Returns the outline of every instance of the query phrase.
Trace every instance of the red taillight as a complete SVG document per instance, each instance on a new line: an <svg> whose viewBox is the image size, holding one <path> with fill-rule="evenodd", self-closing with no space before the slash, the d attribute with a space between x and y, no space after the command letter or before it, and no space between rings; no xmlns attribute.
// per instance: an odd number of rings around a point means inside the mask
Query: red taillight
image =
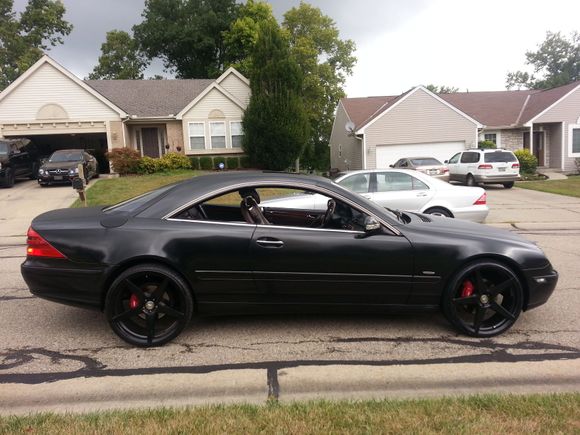
<svg viewBox="0 0 580 435"><path fill-rule="evenodd" d="M446 173L450 172L448 171L450 170L446 167L443 167L441 170L441 172Z"/></svg>
<svg viewBox="0 0 580 435"><path fill-rule="evenodd" d="M513 165L512 163L512 168L517 169L521 168L520 167L520 164L518 163L514 163Z"/></svg>
<svg viewBox="0 0 580 435"><path fill-rule="evenodd" d="M67 258L55 248L51 245L34 230L30 227L27 234L27 255L31 257L37 257L60 258Z"/></svg>
<svg viewBox="0 0 580 435"><path fill-rule="evenodd" d="M473 205L486 205L486 193L482 193L484 194L480 196L479 199L476 200Z"/></svg>
<svg viewBox="0 0 580 435"><path fill-rule="evenodd" d="M478 169L491 169L494 167L490 164L480 164L478 167Z"/></svg>

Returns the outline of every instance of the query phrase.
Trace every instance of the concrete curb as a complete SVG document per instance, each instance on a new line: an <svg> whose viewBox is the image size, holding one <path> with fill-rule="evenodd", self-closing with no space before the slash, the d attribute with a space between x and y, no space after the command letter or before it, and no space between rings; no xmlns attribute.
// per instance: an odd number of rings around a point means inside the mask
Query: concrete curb
<svg viewBox="0 0 580 435"><path fill-rule="evenodd" d="M347 366L338 364L333 366L305 366L275 370L255 369L229 370L200 374L173 374L114 377L82 378L30 385L20 384L3 384L0 390L0 415L20 415L41 412L88 412L115 409L169 407L223 403L247 403L262 404L271 399L286 402L315 399L351 399L413 398L491 393L540 393L580 391L580 360L561 360L556 361L470 364L471 363L395 366Z"/></svg>

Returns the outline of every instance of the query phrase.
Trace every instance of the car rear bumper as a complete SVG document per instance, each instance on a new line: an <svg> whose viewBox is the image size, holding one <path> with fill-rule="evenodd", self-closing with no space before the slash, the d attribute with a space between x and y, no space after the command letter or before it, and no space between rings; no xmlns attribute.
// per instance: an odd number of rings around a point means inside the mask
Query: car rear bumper
<svg viewBox="0 0 580 435"><path fill-rule="evenodd" d="M529 291L528 300L527 304L525 308L527 310L535 308L546 303L556 287L558 280L558 272L554 270L551 264L549 264L545 267L540 269L529 269L523 271L525 276Z"/></svg>
<svg viewBox="0 0 580 435"><path fill-rule="evenodd" d="M497 183L514 182L520 180L520 174L503 174L501 175L474 175L476 182L481 183Z"/></svg>
<svg viewBox="0 0 580 435"><path fill-rule="evenodd" d="M69 305L98 309L102 308L103 297L102 290L103 278L105 274L104 268L99 268L84 266L79 266L67 260L55 259L42 259L42 260L27 258L21 266L21 273L32 294L45 299Z"/></svg>
<svg viewBox="0 0 580 435"><path fill-rule="evenodd" d="M453 209L454 218L466 220L478 223L483 223L487 217L489 213L489 207L482 205L477 206L473 206L459 209Z"/></svg>

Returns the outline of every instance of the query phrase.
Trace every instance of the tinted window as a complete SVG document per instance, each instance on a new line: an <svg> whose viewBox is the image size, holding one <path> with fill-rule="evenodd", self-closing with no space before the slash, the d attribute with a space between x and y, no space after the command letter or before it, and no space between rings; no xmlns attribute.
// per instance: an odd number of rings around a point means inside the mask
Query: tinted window
<svg viewBox="0 0 580 435"><path fill-rule="evenodd" d="M412 159L411 161L414 166L425 166L438 165L442 165L442 163L436 159L432 158L423 158L419 159Z"/></svg>
<svg viewBox="0 0 580 435"><path fill-rule="evenodd" d="M475 163L479 161L479 153L475 152L464 152L462 156L461 157L461 163Z"/></svg>
<svg viewBox="0 0 580 435"><path fill-rule="evenodd" d="M461 153L459 153L455 154L452 158L451 156L451 159L449 159L449 163L457 163L459 160L459 156L460 158Z"/></svg>
<svg viewBox="0 0 580 435"><path fill-rule="evenodd" d="M509 152L505 152L497 151L495 152L489 153L485 153L484 156L484 162L490 163L501 162L513 162L517 161L517 159L513 153Z"/></svg>
<svg viewBox="0 0 580 435"><path fill-rule="evenodd" d="M370 174L356 174L339 181L338 180L338 184L345 188L357 193L365 193L369 191L369 186Z"/></svg>

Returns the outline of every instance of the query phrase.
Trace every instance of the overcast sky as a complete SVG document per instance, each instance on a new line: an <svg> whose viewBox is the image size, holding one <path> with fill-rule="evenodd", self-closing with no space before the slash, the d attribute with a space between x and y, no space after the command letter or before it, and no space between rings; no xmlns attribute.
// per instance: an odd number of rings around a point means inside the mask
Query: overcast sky
<svg viewBox="0 0 580 435"><path fill-rule="evenodd" d="M346 90L348 96L397 95L418 84L431 84L454 86L463 91L503 90L506 72L524 68L525 50L533 50L545 37L546 31L561 31L568 34L574 30L580 31L580 1L576 0L483 0L309 0L335 20L343 38L348 38L356 41L358 62L353 74L347 81ZM67 9L66 19L74 25L74 30L65 40L65 44L48 53L64 66L80 77L85 77L96 63L107 31L114 29L130 30L133 25L140 22L144 0L62 0ZM286 10L299 4L299 0L275 0L270 2L273 6L275 15L280 19ZM22 9L28 0L15 0L16 9ZM160 72L158 65L151 73Z"/></svg>

